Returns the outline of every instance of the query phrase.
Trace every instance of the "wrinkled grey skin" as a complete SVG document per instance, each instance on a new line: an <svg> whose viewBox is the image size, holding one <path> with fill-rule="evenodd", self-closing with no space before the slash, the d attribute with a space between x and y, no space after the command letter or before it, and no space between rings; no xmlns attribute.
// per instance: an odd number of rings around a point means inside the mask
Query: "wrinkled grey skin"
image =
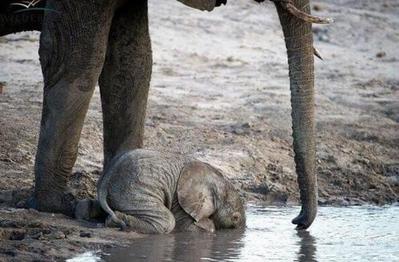
<svg viewBox="0 0 399 262"><path fill-rule="evenodd" d="M233 186L218 170L207 164L194 159L181 156L141 149L137 149L117 156L110 163L106 171L99 181L97 189L98 201L101 207L108 215L106 224L119 226L141 233L168 233L175 229L177 231L207 231L212 232L216 229L229 228L242 228L245 224L245 211L238 192ZM84 200L77 205L76 212L76 217L82 219L90 219L101 213L98 205L93 205L94 201Z"/></svg>
<svg viewBox="0 0 399 262"><path fill-rule="evenodd" d="M152 67L152 55L148 24L147 0L45 0L45 8L53 10L45 12L43 17L36 13L26 19L26 13L11 14L0 9L0 35L26 30L41 30L40 47L39 53L44 79L44 99L39 141L35 165L35 192L30 205L42 211L57 212L73 215L75 202L67 187L67 183L77 156L79 138L88 107L96 82L99 81L102 102L104 133L104 168L106 169L109 161L122 152L142 147L145 114ZM301 213L292 221L300 228L307 228L312 224L317 212L317 183L315 170L314 107L314 70L312 25L292 15L284 6L289 0L273 0L275 2L284 34L288 57L291 94L293 141L296 169L302 205ZM221 5L226 0L180 0L187 5L203 10L211 10L216 6ZM310 0L291 0L290 3L306 13L310 13ZM12 0L5 0L0 5L1 9ZM254 0L260 2L265 0Z"/></svg>

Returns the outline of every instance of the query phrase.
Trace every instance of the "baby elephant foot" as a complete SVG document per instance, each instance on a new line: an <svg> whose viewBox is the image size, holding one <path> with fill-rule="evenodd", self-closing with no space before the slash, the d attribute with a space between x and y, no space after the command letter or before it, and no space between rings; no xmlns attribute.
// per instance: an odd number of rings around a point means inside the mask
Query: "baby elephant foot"
<svg viewBox="0 0 399 262"><path fill-rule="evenodd" d="M117 228L121 228L121 230L126 230L127 226L126 217L126 215L120 212L115 212L115 214L114 215L110 215L106 218L105 223L105 227Z"/></svg>

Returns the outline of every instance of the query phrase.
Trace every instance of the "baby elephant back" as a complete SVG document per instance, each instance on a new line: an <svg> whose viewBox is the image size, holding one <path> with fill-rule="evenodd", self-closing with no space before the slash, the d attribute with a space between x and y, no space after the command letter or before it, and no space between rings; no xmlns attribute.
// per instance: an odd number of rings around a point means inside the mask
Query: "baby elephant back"
<svg viewBox="0 0 399 262"><path fill-rule="evenodd" d="M147 150L140 149L126 153L120 160L114 170L113 178L109 186L109 200L110 206L118 210L139 210L140 206L155 202L165 204L166 207L171 208L174 194L176 190L177 182L180 172L181 166L178 164L182 161L178 157Z"/></svg>

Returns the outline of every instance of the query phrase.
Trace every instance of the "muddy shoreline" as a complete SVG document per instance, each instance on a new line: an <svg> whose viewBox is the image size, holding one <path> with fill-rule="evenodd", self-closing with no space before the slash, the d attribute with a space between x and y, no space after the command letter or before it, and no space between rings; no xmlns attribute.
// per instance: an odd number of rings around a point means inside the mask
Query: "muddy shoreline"
<svg viewBox="0 0 399 262"><path fill-rule="evenodd" d="M242 191L248 200L280 205L296 205L299 199L293 161L288 74L284 44L276 13L271 3L259 5L248 1L238 0L210 13L203 13L188 9L177 2L150 1L150 18L154 57L154 65L145 130L145 148L189 154L220 168ZM318 15L333 17L336 22L329 26L314 26L315 44L325 61L316 60L317 169L320 205L355 205L364 204L383 205L397 203L399 198L399 55L397 47L399 40L399 4L392 0L383 1L323 0L314 3L313 7ZM23 208L32 190L34 178L33 169L37 143L42 102L42 79L38 55L38 33L22 33L0 38L0 111L0 260L61 260L85 251L111 248L116 244L124 244L140 236L102 228L95 224L83 224L60 215L45 214ZM102 118L98 87L92 100L81 138L78 158L70 184L78 198L95 197L95 185L102 171Z"/></svg>

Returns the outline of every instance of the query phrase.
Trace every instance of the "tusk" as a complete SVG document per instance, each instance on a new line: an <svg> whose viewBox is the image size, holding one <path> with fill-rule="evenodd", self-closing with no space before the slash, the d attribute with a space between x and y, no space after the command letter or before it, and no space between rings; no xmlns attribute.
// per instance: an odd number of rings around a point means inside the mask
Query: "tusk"
<svg viewBox="0 0 399 262"><path fill-rule="evenodd" d="M280 6L286 10L292 15L301 20L306 22L320 24L329 24L334 22L335 21L331 18L325 18L311 15L296 8L294 4L293 4L291 0L270 0L273 2L280 4Z"/></svg>
<svg viewBox="0 0 399 262"><path fill-rule="evenodd" d="M319 58L320 60L324 60L321 55L319 51L314 47L313 46L313 51L315 56Z"/></svg>

